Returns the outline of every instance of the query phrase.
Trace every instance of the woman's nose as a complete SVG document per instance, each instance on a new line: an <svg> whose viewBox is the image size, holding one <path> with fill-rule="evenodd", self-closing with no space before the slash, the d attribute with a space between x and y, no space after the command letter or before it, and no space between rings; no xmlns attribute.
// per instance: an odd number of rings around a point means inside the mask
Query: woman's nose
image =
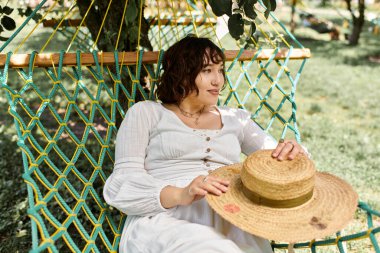
<svg viewBox="0 0 380 253"><path fill-rule="evenodd" d="M212 84L215 86L217 86L222 85L224 81L224 77L223 74L222 74L218 72L219 73L214 74L213 80Z"/></svg>

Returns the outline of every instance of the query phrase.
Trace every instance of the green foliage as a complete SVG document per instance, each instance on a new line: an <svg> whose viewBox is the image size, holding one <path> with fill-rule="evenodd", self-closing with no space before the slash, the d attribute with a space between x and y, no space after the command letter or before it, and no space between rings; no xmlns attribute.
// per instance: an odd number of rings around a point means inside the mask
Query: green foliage
<svg viewBox="0 0 380 253"><path fill-rule="evenodd" d="M2 32L8 32L12 31L16 29L16 23L14 18L10 16L13 12L14 10L15 9L8 6L0 6L0 41L6 41L10 38L8 37L1 36ZM21 17L25 17L23 16L29 17L32 13L32 9L29 7L25 8L18 8L18 16ZM32 17L32 19L36 22L42 18L42 14L37 14Z"/></svg>
<svg viewBox="0 0 380 253"><path fill-rule="evenodd" d="M208 1L212 9L212 10L216 16L222 16L226 14L226 15L231 16L232 14L232 0L210 0Z"/></svg>
<svg viewBox="0 0 380 253"><path fill-rule="evenodd" d="M140 11L141 1L145 1L143 0L130 0L129 2L128 0L128 5L125 18L126 34L122 36L122 43L129 42L129 48L136 48L136 47L138 40L139 33L140 19ZM141 33L143 33L139 35L143 38L144 36L148 37L144 33L144 29L141 29ZM142 12L142 16L144 16L144 12ZM140 45L143 46L145 45Z"/></svg>
<svg viewBox="0 0 380 253"><path fill-rule="evenodd" d="M271 5L270 9L271 11L275 11L276 7L277 7L277 3L276 0L270 0L270 7Z"/></svg>
<svg viewBox="0 0 380 253"><path fill-rule="evenodd" d="M0 34L5 31L11 31L15 29L16 25L15 21L11 17L7 16L10 15L13 11L13 9L7 6L2 7L0 4L0 18L1 16L0 23ZM0 36L0 41L4 41L9 40L7 39L9 38Z"/></svg>
<svg viewBox="0 0 380 253"><path fill-rule="evenodd" d="M29 17L32 13L33 11L29 6L25 8L19 8L17 9L18 11L18 15L21 17L25 17L23 16ZM42 17L43 16L39 13L36 13L36 14L32 16L32 19L36 22L38 22Z"/></svg>
<svg viewBox="0 0 380 253"><path fill-rule="evenodd" d="M229 32L234 39L239 41L239 42L247 47L251 44L251 36L255 33L256 29L255 19L256 19L258 10L255 8L255 4L257 4L259 0L237 0L236 2L231 0L209 0L208 2L212 10L216 16L228 15L230 17L228 21L228 26ZM276 0L263 0L262 2L265 8L265 12L264 13L265 17L268 17L271 11L275 11L276 7ZM248 28L245 35L245 26L249 27Z"/></svg>
<svg viewBox="0 0 380 253"><path fill-rule="evenodd" d="M1 24L6 30L11 31L15 29L16 28L16 24L14 20L11 18L7 16L3 16L1 19Z"/></svg>
<svg viewBox="0 0 380 253"><path fill-rule="evenodd" d="M129 23L133 23L136 19L138 16L139 11L138 6L137 6L135 1L129 1L128 4L126 12L125 20L127 24Z"/></svg>
<svg viewBox="0 0 380 253"><path fill-rule="evenodd" d="M4 14L9 15L13 12L14 9L11 8L7 6L1 7L0 5L0 13Z"/></svg>
<svg viewBox="0 0 380 253"><path fill-rule="evenodd" d="M234 14L229 18L228 23L228 28L232 37L237 40L238 40L243 33L244 31L244 22L242 18L241 14Z"/></svg>
<svg viewBox="0 0 380 253"><path fill-rule="evenodd" d="M247 0L247 5L246 3L243 7L245 15L249 18L253 20L257 17L257 15L253 8L252 7L255 1L256 0Z"/></svg>

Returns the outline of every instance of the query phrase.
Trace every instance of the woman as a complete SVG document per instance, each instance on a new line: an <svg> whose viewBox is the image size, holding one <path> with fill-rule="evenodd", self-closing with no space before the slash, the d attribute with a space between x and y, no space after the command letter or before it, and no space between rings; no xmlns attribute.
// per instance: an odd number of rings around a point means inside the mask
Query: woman
<svg viewBox="0 0 380 253"><path fill-rule="evenodd" d="M250 119L250 113L243 110L216 106L219 94L225 83L224 62L224 53L209 40L204 38L186 37L167 50L163 62L163 73L156 94L161 103L151 101L139 102L129 109L117 135L115 165L114 171L105 184L104 195L106 202L128 215L119 248L120 252L136 253L140 252L163 253L224 252L228 253L247 252L273 252L268 241L246 233L224 220L210 208L204 198L206 194L220 195L227 191L229 182L219 178L207 176L209 171L225 165L239 162L241 152L249 154L259 149L275 149L272 154L275 159L292 159L299 153L303 153L303 149L294 140L282 141L278 144Z"/></svg>

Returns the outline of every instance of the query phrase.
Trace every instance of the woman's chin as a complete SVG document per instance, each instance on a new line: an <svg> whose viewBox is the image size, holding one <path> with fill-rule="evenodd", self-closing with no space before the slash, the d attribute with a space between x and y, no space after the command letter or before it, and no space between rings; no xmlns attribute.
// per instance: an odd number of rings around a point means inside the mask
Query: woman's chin
<svg viewBox="0 0 380 253"><path fill-rule="evenodd" d="M202 104L208 106L212 106L217 105L218 101L218 96L211 96L213 97L208 96L202 99L201 97L198 101L199 104Z"/></svg>
<svg viewBox="0 0 380 253"><path fill-rule="evenodd" d="M213 106L217 105L217 101L218 102L216 99L215 101L211 101L207 103L204 104L208 106Z"/></svg>

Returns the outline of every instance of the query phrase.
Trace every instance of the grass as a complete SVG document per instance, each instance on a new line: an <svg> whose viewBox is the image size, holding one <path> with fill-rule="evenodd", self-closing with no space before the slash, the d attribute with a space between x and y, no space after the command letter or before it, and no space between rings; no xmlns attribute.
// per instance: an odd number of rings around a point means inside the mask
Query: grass
<svg viewBox="0 0 380 253"><path fill-rule="evenodd" d="M332 172L345 179L353 185L358 192L361 199L369 203L376 209L380 209L380 159L379 155L380 131L380 111L377 100L380 95L376 82L379 74L380 65L368 62L368 56L380 53L379 46L379 39L370 34L365 33L359 47L347 47L338 42L303 41L304 46L312 48L313 56L303 73L302 82L298 88L297 101L299 108L299 121L301 126L304 143L309 149L317 166L320 170Z"/></svg>
<svg viewBox="0 0 380 253"><path fill-rule="evenodd" d="M369 56L380 55L380 36L374 36L365 29L358 47L349 47L342 41L328 41L327 35L320 35L306 29L298 29L295 35L305 47L310 48L313 55L306 65L301 78L297 91L296 99L298 107L297 118L302 137L303 144L308 148L317 167L321 171L327 171L335 174L347 180L357 191L361 200L367 202L376 210L380 210L380 109L378 103L380 92L379 86L380 64L372 63L368 60ZM6 113L8 107L4 98L4 92L0 90L0 157L0 204L0 252L26 252L30 246L30 224L26 212L27 206L26 187L21 177L23 171L20 152L17 148L15 133L11 125L13 120ZM354 242L349 245L351 252L371 252L365 247L361 247L359 243ZM350 229L357 231L363 228L364 217L360 215L359 224L353 224ZM322 252L331 252L324 248ZM377 236L380 242L379 234Z"/></svg>

